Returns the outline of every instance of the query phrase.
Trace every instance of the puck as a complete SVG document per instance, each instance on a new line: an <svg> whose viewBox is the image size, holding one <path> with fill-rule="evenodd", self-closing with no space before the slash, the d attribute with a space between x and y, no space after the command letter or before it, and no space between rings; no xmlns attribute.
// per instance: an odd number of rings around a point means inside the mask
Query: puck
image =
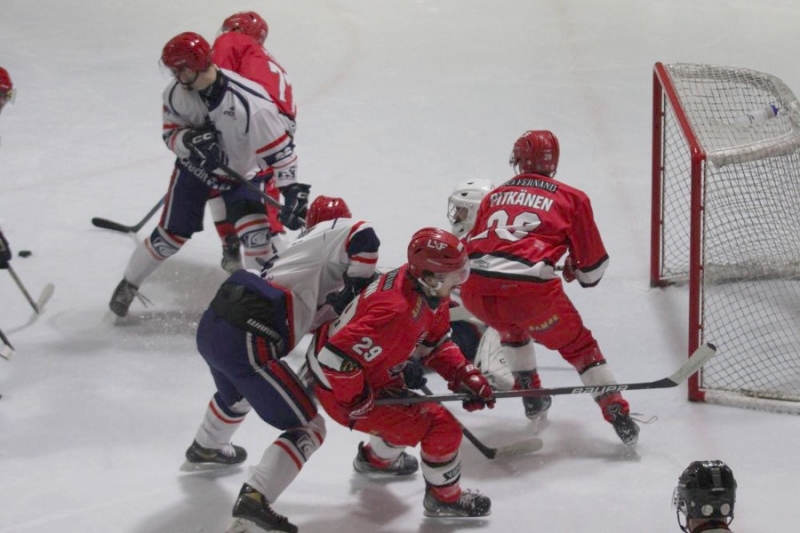
<svg viewBox="0 0 800 533"><path fill-rule="evenodd" d="M18 252L18 256L21 257L28 257L32 255L32 252L29 250L22 250Z"/></svg>

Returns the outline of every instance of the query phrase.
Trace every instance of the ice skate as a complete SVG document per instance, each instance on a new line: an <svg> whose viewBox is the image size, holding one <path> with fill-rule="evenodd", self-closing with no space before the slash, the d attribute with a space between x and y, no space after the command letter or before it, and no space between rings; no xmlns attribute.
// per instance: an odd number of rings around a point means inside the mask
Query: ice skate
<svg viewBox="0 0 800 533"><path fill-rule="evenodd" d="M148 299L139 293L138 287L129 282L123 278L114 291L109 306L112 312L119 317L125 317L128 313L129 308L134 298L137 298L146 306L151 303Z"/></svg>
<svg viewBox="0 0 800 533"><path fill-rule="evenodd" d="M544 422L547 416L547 412L552 404L552 397L549 395L522 397L522 401L524 409L525 415L531 421L536 422L537 426ZM535 372L514 372L515 382L515 389L520 390L528 390L541 388L540 382L538 376Z"/></svg>
<svg viewBox="0 0 800 533"><path fill-rule="evenodd" d="M247 458L247 453L244 448L231 444L219 449L209 448L205 448L199 445L196 440L192 444L186 451L186 462L181 466L180 470L185 472L208 470L224 467L234 466L243 463Z"/></svg>
<svg viewBox="0 0 800 533"><path fill-rule="evenodd" d="M272 532L295 533L299 530L295 525L289 522L287 518L275 512L262 494L245 482L236 501L232 513L234 520L226 530L226 533L253 533Z"/></svg>
<svg viewBox="0 0 800 533"><path fill-rule="evenodd" d="M394 461L383 464L370 456L363 442L361 442L358 448L358 452L353 464L354 469L360 473L371 474L404 476L412 474L417 471L419 467L417 459L406 452L402 452Z"/></svg>
<svg viewBox="0 0 800 533"><path fill-rule="evenodd" d="M463 490L458 500L451 502L442 501L436 498L429 489L426 492L423 503L425 509L424 515L430 517L479 517L488 516L491 511L491 500L486 496L482 495L477 491L467 490Z"/></svg>
<svg viewBox="0 0 800 533"><path fill-rule="evenodd" d="M627 405L614 402L603 407L603 412L605 419L611 423L622 442L628 446L635 446L637 442L640 429L637 423L631 417Z"/></svg>
<svg viewBox="0 0 800 533"><path fill-rule="evenodd" d="M240 253L241 243L237 235L227 235L222 248L223 255L221 265L224 270L231 273L242 268Z"/></svg>

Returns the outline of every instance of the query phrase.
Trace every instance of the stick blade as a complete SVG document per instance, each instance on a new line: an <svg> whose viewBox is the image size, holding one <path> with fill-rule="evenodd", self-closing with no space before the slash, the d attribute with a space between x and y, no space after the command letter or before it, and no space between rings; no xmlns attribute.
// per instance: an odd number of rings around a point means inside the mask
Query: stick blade
<svg viewBox="0 0 800 533"><path fill-rule="evenodd" d="M10 360L11 356L13 355L14 351L9 345L4 345L0 350L0 356L7 360Z"/></svg>
<svg viewBox="0 0 800 533"><path fill-rule="evenodd" d="M93 225L99 228L126 233L133 232L134 228L127 226L102 218L96 217L90 219Z"/></svg>
<svg viewBox="0 0 800 533"><path fill-rule="evenodd" d="M706 343L693 352L687 361L673 374L667 379L676 385L680 384L701 369L704 364L716 354L716 346L711 343Z"/></svg>
<svg viewBox="0 0 800 533"><path fill-rule="evenodd" d="M497 447L495 457L493 458L505 458L522 456L537 452L543 448L543 441L539 438L529 438L531 439L524 440L504 446Z"/></svg>
<svg viewBox="0 0 800 533"><path fill-rule="evenodd" d="M39 313L43 312L44 307L53 295L55 287L52 283L48 283L43 289L36 303L37 304L38 312Z"/></svg>

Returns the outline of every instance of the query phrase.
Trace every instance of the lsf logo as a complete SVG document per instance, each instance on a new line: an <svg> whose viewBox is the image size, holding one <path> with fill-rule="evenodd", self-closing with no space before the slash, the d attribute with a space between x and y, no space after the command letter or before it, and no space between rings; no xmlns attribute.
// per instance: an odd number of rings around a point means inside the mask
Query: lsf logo
<svg viewBox="0 0 800 533"><path fill-rule="evenodd" d="M437 250L442 250L447 246L445 243L441 242L437 242L429 239L427 242L427 246L430 248L433 248Z"/></svg>

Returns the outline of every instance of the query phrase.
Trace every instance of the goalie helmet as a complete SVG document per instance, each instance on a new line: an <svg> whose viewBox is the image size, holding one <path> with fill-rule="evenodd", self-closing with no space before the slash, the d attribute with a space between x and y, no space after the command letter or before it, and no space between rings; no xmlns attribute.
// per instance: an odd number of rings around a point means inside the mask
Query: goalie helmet
<svg viewBox="0 0 800 533"><path fill-rule="evenodd" d="M452 233L461 238L472 229L475 223L478 208L481 202L488 192L495 188L491 181L484 179L474 179L465 181L460 183L455 187L448 200L448 219L452 226Z"/></svg>
<svg viewBox="0 0 800 533"><path fill-rule="evenodd" d="M408 245L408 270L411 275L419 280L433 273L441 284L447 282L455 286L465 282L469 273L469 265L467 261L467 251L462 242L453 234L438 228L422 228L411 237L411 241ZM448 274L457 274L457 279L445 279Z"/></svg>
<svg viewBox="0 0 800 533"><path fill-rule="evenodd" d="M318 196L309 206L306 218L306 227L311 228L321 222L331 220L338 218L351 218L352 214L344 199L338 197Z"/></svg>
<svg viewBox="0 0 800 533"><path fill-rule="evenodd" d="M268 26L265 20L259 15L252 11L247 11L232 15L224 20L222 26L221 31L224 33L232 31L238 31L253 38L263 46L268 34Z"/></svg>
<svg viewBox="0 0 800 533"><path fill-rule="evenodd" d="M198 34L193 32L184 32L172 38L165 46L162 53L162 63L174 73L187 69L197 72L202 72L206 70L211 63L211 49L208 42L204 38Z"/></svg>
<svg viewBox="0 0 800 533"><path fill-rule="evenodd" d="M547 130L531 130L522 135L514 144L509 163L519 174L532 173L548 176L555 175L558 165L560 152L558 140L554 134Z"/></svg>
<svg viewBox="0 0 800 533"><path fill-rule="evenodd" d="M4 67L0 67L0 109L8 102L12 100L14 94L12 81L8 72Z"/></svg>
<svg viewBox="0 0 800 533"><path fill-rule="evenodd" d="M722 521L728 524L733 520L737 484L731 470L724 462L717 460L693 461L680 476L673 495L673 505L676 509L676 513L679 525L684 532L688 531L688 519L714 519ZM681 515L685 516L685 523L681 523Z"/></svg>

